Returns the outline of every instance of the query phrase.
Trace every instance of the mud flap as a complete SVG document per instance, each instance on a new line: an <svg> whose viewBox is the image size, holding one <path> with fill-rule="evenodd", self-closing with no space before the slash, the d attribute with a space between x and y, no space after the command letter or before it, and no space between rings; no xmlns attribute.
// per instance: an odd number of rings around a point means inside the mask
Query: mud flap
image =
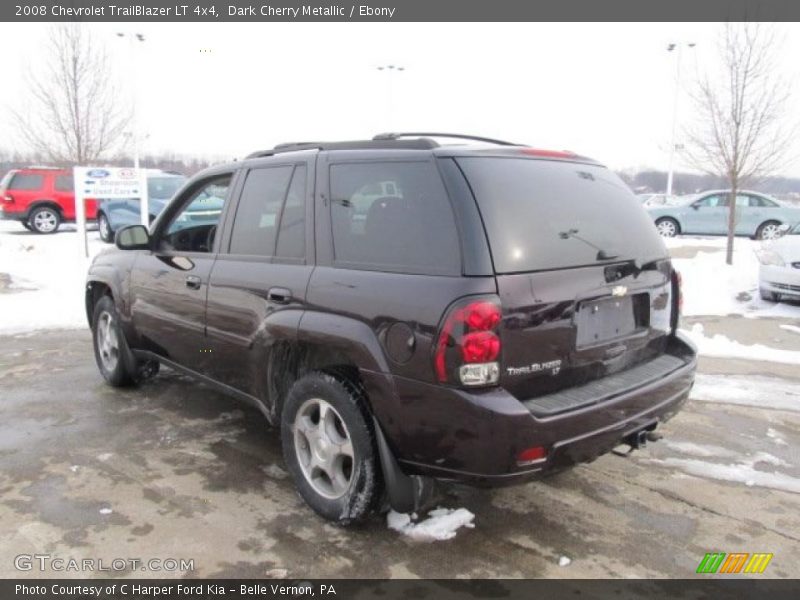
<svg viewBox="0 0 800 600"><path fill-rule="evenodd" d="M392 509L401 513L410 513L420 511L433 496L435 488L435 482L432 478L406 475L402 470L389 447L381 428L376 419L373 417L374 430L389 504Z"/></svg>

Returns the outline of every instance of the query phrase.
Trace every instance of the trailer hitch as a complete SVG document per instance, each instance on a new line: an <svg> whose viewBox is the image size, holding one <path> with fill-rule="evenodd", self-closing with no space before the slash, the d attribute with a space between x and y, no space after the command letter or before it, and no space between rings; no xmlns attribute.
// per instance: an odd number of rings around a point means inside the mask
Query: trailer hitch
<svg viewBox="0 0 800 600"><path fill-rule="evenodd" d="M622 443L628 446L627 450L619 450L615 448L611 451L616 455L625 457L632 453L635 450L645 447L648 441L653 442L660 440L663 436L659 433L655 432L653 429L643 429L630 434L623 438Z"/></svg>

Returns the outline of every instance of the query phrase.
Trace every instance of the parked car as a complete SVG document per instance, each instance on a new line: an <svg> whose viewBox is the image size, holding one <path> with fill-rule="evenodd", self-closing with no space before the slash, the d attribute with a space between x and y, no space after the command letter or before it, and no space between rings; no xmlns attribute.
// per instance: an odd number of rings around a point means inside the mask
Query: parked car
<svg viewBox="0 0 800 600"><path fill-rule="evenodd" d="M141 223L140 198L131 198L129 199L100 199L97 211L97 222L100 238L107 243L113 243L115 232L124 226ZM153 169L148 169L148 210L151 222L163 209L168 202L186 181L186 177L180 174Z"/></svg>
<svg viewBox="0 0 800 600"><path fill-rule="evenodd" d="M676 206L655 207L647 208L659 233L664 237L673 237L679 234L727 235L730 190L716 190L688 196ZM740 191L736 198L736 235L749 236L758 239L772 239L778 236L780 225L787 223L793 223L800 220L800 208L784 206L775 199L760 193L749 191Z"/></svg>
<svg viewBox="0 0 800 600"><path fill-rule="evenodd" d="M800 300L800 221L782 236L770 242L757 253L760 262L759 271L759 288L762 299L777 302L784 298L796 300Z"/></svg>
<svg viewBox="0 0 800 600"><path fill-rule="evenodd" d="M75 201L72 171L68 169L45 167L30 167L9 171L0 182L0 219L19 221L28 230L41 234L55 233L63 222L75 222ZM95 220L97 201L88 198L85 203L87 220Z"/></svg>
<svg viewBox="0 0 800 600"><path fill-rule="evenodd" d="M96 257L89 271L85 299L98 369L111 386L129 385L155 374L162 363L257 407L280 432L286 464L303 499L320 515L343 524L362 518L385 496L396 511L409 512L429 501L434 479L447 479L486 487L524 482L550 471L593 459L623 443L634 449L655 438L654 429L679 411L693 386L696 352L678 330L680 283L663 243L637 199L614 173L589 158L498 142L494 146L440 145L428 134L386 134L367 141L284 145L206 170L191 178L150 226L132 225L117 232L116 247ZM222 199L221 209L198 218L192 214L200 198ZM390 196L370 194L378 186Z"/></svg>

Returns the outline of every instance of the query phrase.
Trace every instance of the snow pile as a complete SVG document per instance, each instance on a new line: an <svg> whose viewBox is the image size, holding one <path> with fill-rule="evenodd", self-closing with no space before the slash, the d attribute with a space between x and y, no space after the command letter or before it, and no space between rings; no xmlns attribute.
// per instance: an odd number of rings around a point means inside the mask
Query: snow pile
<svg viewBox="0 0 800 600"><path fill-rule="evenodd" d="M572 561L569 557L565 556L561 556L558 561L559 566L563 566L562 567L570 565Z"/></svg>
<svg viewBox="0 0 800 600"><path fill-rule="evenodd" d="M428 542L446 540L455 537L458 529L462 527L473 528L475 515L465 508L454 509L440 508L428 512L428 518L415 524L414 519L417 515L410 515L406 513L400 513L390 510L387 516L387 523L388 527L403 534L416 541L423 541Z"/></svg>
<svg viewBox="0 0 800 600"><path fill-rule="evenodd" d="M773 377L751 376L716 375L698 373L695 380L695 384L691 392L691 398L695 400L757 407L762 408L800 412L800 384L790 380Z"/></svg>
<svg viewBox="0 0 800 600"><path fill-rule="evenodd" d="M800 365L800 352L777 349L768 347L761 344L748 345L732 340L720 334L715 335L709 338L704 335L704 327L697 322L690 330L682 330L698 348L698 353L705 356L727 358L734 358L755 361L775 362L779 363Z"/></svg>
<svg viewBox="0 0 800 600"><path fill-rule="evenodd" d="M725 264L725 237L710 240L704 239L682 239L678 242L667 239L668 247L706 246L711 251L700 251L694 258L676 258L672 260L674 267L682 274L684 299L683 316L740 314L749 318L768 317L797 317L797 307L791 305L770 303L761 299L758 290L758 276L759 264L756 254L762 243L737 237L734 246L733 266Z"/></svg>
<svg viewBox="0 0 800 600"><path fill-rule="evenodd" d="M795 333L800 334L800 327L792 325L785 324L781 324L780 327L781 329Z"/></svg>
<svg viewBox="0 0 800 600"><path fill-rule="evenodd" d="M0 271L10 283L0 290L0 334L15 334L50 328L82 328L88 326L85 313L84 296L85 275L91 260L82 257L76 231L62 231L49 235L38 235L26 232L16 222L6 222L0 228ZM99 241L96 232L89 232L89 250L91 257L109 246Z"/></svg>

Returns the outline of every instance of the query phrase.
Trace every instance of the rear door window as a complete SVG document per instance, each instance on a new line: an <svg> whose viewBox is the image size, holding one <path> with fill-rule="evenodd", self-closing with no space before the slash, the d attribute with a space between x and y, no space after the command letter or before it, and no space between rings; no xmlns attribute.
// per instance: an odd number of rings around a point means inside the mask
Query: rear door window
<svg viewBox="0 0 800 600"><path fill-rule="evenodd" d="M40 190L43 186L44 178L42 174L29 174L17 173L12 179L8 188L9 190L26 191Z"/></svg>
<svg viewBox="0 0 800 600"><path fill-rule="evenodd" d="M274 255L281 207L285 199L294 167L290 165L251 169L248 173L241 195L234 222L229 250L231 254L253 255L270 257Z"/></svg>
<svg viewBox="0 0 800 600"><path fill-rule="evenodd" d="M74 192L74 186L73 177L70 175L58 175L55 180L55 188L57 191L68 192Z"/></svg>
<svg viewBox="0 0 800 600"><path fill-rule="evenodd" d="M496 273L508 273L567 268L630 259L654 260L666 256L666 250L650 218L638 199L616 175L604 167L581 163L509 157L464 157L456 159L473 190L487 231Z"/></svg>
<svg viewBox="0 0 800 600"><path fill-rule="evenodd" d="M457 231L450 203L439 173L434 163L423 161L386 161L380 162L346 163L331 164L330 171L331 216L333 231L334 261L337 266L408 273L460 275L460 251Z"/></svg>

